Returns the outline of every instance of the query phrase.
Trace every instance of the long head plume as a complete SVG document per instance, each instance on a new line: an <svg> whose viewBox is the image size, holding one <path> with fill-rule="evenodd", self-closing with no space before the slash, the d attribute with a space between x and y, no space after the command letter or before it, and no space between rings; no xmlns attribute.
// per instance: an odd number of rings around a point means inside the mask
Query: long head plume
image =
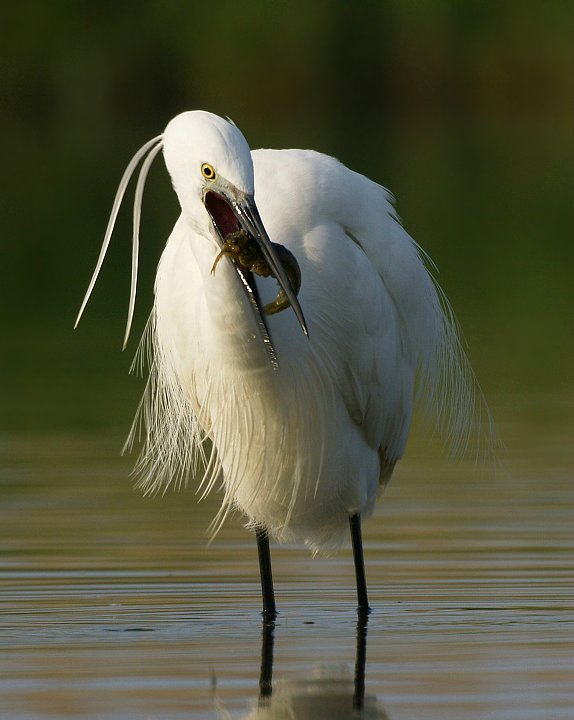
<svg viewBox="0 0 574 720"><path fill-rule="evenodd" d="M144 144L134 155L130 161L120 181L113 204L112 209L96 266L78 314L74 327L77 327L94 287L108 249L118 215L128 184L140 161L144 158L139 174L134 195L133 217L132 254L130 294L126 328L123 345L124 350L129 338L134 312L137 287L137 281L139 246L139 235L143 192L147 176L151 165L162 147L163 135L158 135Z"/></svg>

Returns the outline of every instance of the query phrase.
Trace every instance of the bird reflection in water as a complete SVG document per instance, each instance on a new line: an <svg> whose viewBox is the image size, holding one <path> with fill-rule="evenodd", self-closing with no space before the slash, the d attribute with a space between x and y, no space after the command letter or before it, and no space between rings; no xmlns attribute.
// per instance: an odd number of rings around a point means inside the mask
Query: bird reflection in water
<svg viewBox="0 0 574 720"><path fill-rule="evenodd" d="M262 628L261 665L259 684L259 696L252 710L242 718L246 720L390 720L374 695L365 695L365 677L368 615L360 614L356 631L356 654L354 675L350 672L348 667L318 666L309 678L282 680L273 685L273 657L275 634L275 622L264 622ZM226 720L231 717L227 711L220 709L220 717Z"/></svg>

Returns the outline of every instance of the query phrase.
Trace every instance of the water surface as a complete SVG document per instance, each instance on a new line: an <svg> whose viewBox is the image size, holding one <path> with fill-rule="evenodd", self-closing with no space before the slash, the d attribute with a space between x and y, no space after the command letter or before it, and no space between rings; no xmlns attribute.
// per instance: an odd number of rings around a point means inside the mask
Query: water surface
<svg viewBox="0 0 574 720"><path fill-rule="evenodd" d="M272 547L279 616L274 631L272 695L260 698L262 632L255 541L235 517L209 546L204 532L217 508L217 496L197 505L193 490L146 500L132 490L128 476L132 459L118 457L120 438L114 434L3 435L0 474L3 500L0 512L1 591L0 717L16 720L43 718L342 718L563 719L574 717L574 567L572 417L567 399L547 396L535 399L536 413L523 412L511 401L496 409L505 446L495 472L463 463L449 464L420 431L371 521L365 524L365 552L373 612L367 625L364 709L354 709L357 626L350 550L329 558L311 558L303 548Z"/></svg>

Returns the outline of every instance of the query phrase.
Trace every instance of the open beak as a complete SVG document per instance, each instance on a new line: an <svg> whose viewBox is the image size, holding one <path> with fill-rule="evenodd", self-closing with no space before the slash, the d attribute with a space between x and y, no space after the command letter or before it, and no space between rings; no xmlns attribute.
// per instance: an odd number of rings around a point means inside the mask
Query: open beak
<svg viewBox="0 0 574 720"><path fill-rule="evenodd" d="M203 200L216 230L216 238L221 249L225 249L225 240L231 235L243 230L261 254L271 274L278 282L294 312L304 333L308 336L308 329L294 288L264 227L253 197L233 188L226 189L220 183L217 187L205 189ZM258 291L252 272L235 258L231 259L248 300L273 366L278 369L278 363Z"/></svg>

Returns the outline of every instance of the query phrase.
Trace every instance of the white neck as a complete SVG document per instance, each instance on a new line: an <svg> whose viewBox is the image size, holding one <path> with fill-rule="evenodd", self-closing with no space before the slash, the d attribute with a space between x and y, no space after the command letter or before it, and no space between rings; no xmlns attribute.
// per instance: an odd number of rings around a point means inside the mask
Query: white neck
<svg viewBox="0 0 574 720"><path fill-rule="evenodd" d="M221 371L253 370L270 369L271 365L239 278L230 261L224 257L218 263L214 273L211 272L219 251L215 239L209 236L212 231L210 223L200 234L195 228L190 227L185 218L181 217L178 223L179 231L174 241L182 246L172 258L172 268L165 276L172 276L177 273L179 284L194 283L201 292L194 292L185 306L173 310L187 317L191 327L195 327L198 334L200 352L205 354L207 362L217 364ZM158 292L170 292L166 282L161 289L158 281ZM187 249L191 250L191 258Z"/></svg>

